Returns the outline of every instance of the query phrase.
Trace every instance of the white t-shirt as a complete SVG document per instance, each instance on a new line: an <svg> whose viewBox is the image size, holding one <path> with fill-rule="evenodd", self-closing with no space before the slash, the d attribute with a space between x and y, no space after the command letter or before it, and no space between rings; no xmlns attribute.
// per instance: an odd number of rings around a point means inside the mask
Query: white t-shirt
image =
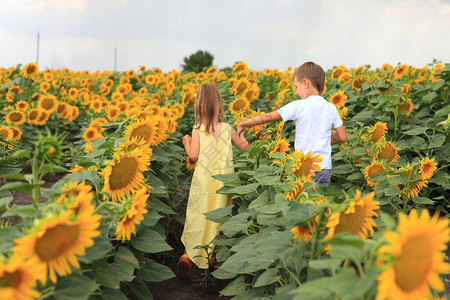
<svg viewBox="0 0 450 300"><path fill-rule="evenodd" d="M323 159L318 165L323 169L332 169L331 156L331 127L335 128L340 127L343 123L335 106L330 102L319 96L311 96L305 99L293 101L277 110L284 122L291 120L295 120L295 149L306 154L310 152L314 155L320 154Z"/></svg>

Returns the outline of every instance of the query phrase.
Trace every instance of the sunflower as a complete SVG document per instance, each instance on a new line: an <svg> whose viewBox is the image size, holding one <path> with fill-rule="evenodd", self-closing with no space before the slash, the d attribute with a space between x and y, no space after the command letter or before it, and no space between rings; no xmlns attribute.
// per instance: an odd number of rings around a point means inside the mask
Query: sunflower
<svg viewBox="0 0 450 300"><path fill-rule="evenodd" d="M146 156L142 150L137 147L127 154L123 152L118 153L114 153L114 160L107 162L107 166L99 174L104 176L104 186L103 191L109 193L114 201L116 201L125 197L125 193L131 194L136 190L142 188L144 185L144 177L142 172L147 171L149 156Z"/></svg>
<svg viewBox="0 0 450 300"><path fill-rule="evenodd" d="M353 89L357 91L361 90L362 84L367 81L368 81L368 78L366 77L356 77L352 82L352 89Z"/></svg>
<svg viewBox="0 0 450 300"><path fill-rule="evenodd" d="M397 148L394 144L390 142L386 142L378 147L376 151L376 157L379 159L386 159L387 163L391 163L397 161L399 158L398 152L399 148Z"/></svg>
<svg viewBox="0 0 450 300"><path fill-rule="evenodd" d="M45 81L50 82L53 80L53 74L49 71L44 71L43 75L44 73L43 77Z"/></svg>
<svg viewBox="0 0 450 300"><path fill-rule="evenodd" d="M384 236L389 244L380 247L377 251L384 269L377 277L378 283L378 293L376 299L431 299L430 287L438 291L443 291L445 287L442 281L439 277L439 273L445 273L450 272L450 264L445 262L443 252L447 247L450 235L449 219L440 219L437 213L431 219L428 210L424 209L419 216L414 208L407 217L404 213L399 213L399 220L396 232L385 232Z"/></svg>
<svg viewBox="0 0 450 300"><path fill-rule="evenodd" d="M298 152L299 151L294 151L290 156L293 160L292 165L293 175L299 178L311 176L315 176L314 171L320 171L321 167L316 163L322 162L323 158L320 155L312 156L311 152L308 152L305 156L302 151Z"/></svg>
<svg viewBox="0 0 450 300"><path fill-rule="evenodd" d="M21 255L26 258L31 259L37 258L40 262L45 264L46 268L44 272L39 273L41 282L45 285L48 275L54 284L57 280L57 275L64 276L72 273L71 266L78 268L80 267L77 257L85 255L85 249L92 246L94 243L93 238L101 234L97 230L101 216L93 214L95 207L91 206L84 210L80 211L78 215L73 216L73 211L69 210L62 213L58 216L53 216L48 219L44 219L39 222L37 231L31 233L19 239L13 239L16 244L12 251Z"/></svg>
<svg viewBox="0 0 450 300"><path fill-rule="evenodd" d="M344 66L342 67L340 66L338 67L333 69L332 71L331 78L335 78L336 79L340 77L338 76L340 76L348 69Z"/></svg>
<svg viewBox="0 0 450 300"><path fill-rule="evenodd" d="M407 94L412 88L411 84L407 83L406 82L402 88L401 87L401 92L405 94Z"/></svg>
<svg viewBox="0 0 450 300"><path fill-rule="evenodd" d="M90 108L92 108L96 113L100 113L103 109L102 101L99 99L95 99L97 100L93 100L90 104Z"/></svg>
<svg viewBox="0 0 450 300"><path fill-rule="evenodd" d="M40 297L40 293L34 290L40 273L45 272L45 265L34 259L25 260L17 254L11 256L8 262L0 261L0 299L13 299L22 300L35 299Z"/></svg>
<svg viewBox="0 0 450 300"><path fill-rule="evenodd" d="M13 130L8 126L1 126L0 129L0 137L1 137L5 140L12 140L14 135Z"/></svg>
<svg viewBox="0 0 450 300"><path fill-rule="evenodd" d="M397 110L397 114L400 115L402 111L407 111L407 116L408 118L410 114L413 110L413 108L412 99L406 99L403 97L402 96L402 100L399 104Z"/></svg>
<svg viewBox="0 0 450 300"><path fill-rule="evenodd" d="M238 72L247 71L248 69L248 67L246 63L244 62L238 62L240 63L236 63L233 67L233 72L237 73Z"/></svg>
<svg viewBox="0 0 450 300"><path fill-rule="evenodd" d="M88 127L85 131L83 135L85 142L90 142L92 141L103 137L102 133L101 133L94 127Z"/></svg>
<svg viewBox="0 0 450 300"><path fill-rule="evenodd" d="M38 108L39 108L48 112L49 113L51 113L57 110L58 106L58 102L56 98L53 96L47 96L49 95L42 97L38 102Z"/></svg>
<svg viewBox="0 0 450 300"><path fill-rule="evenodd" d="M16 103L16 109L25 111L28 110L29 106L30 106L28 102L21 100Z"/></svg>
<svg viewBox="0 0 450 300"><path fill-rule="evenodd" d="M344 107L346 106L342 107L339 109L338 110L339 115L341 119L345 119L347 115L348 107Z"/></svg>
<svg viewBox="0 0 450 300"><path fill-rule="evenodd" d="M403 169L407 172L401 175L396 175L399 176L404 176L407 182L407 186L409 186L409 191L406 190L406 186L401 184L398 187L401 194L402 195L407 197L408 199L412 197L418 196L418 195L422 188L427 186L428 182L428 181L423 179L421 180L420 181L421 177L419 174L412 172L412 166L408 166Z"/></svg>
<svg viewBox="0 0 450 300"><path fill-rule="evenodd" d="M98 132L102 132L106 129L101 126L104 125L108 124L108 120L104 118L98 118L93 120L92 120L89 126L90 127L94 127L96 128Z"/></svg>
<svg viewBox="0 0 450 300"><path fill-rule="evenodd" d="M376 124L373 125L371 129L368 130L368 133L374 144L375 144L381 141L385 136L385 134L387 130L387 124L382 122L377 121Z"/></svg>
<svg viewBox="0 0 450 300"><path fill-rule="evenodd" d="M12 126L10 127L13 132L13 136L12 138L17 141L19 141L22 137L23 133L19 128Z"/></svg>
<svg viewBox="0 0 450 300"><path fill-rule="evenodd" d="M136 137L143 139L147 145L156 145L157 138L158 126L155 119L151 117L147 117L142 120L138 120L131 124L126 127L127 132L125 136L125 139L131 140L131 138Z"/></svg>
<svg viewBox="0 0 450 300"><path fill-rule="evenodd" d="M108 120L112 122L116 120L118 115L120 114L120 108L116 106L111 106L107 111L107 116Z"/></svg>
<svg viewBox="0 0 450 300"><path fill-rule="evenodd" d="M302 238L305 242L306 243L310 243L308 242L312 241L312 237L311 233L315 231L315 225L314 221L310 221L308 225L299 225L293 226L290 230L293 235L293 239L297 239L299 242Z"/></svg>
<svg viewBox="0 0 450 300"><path fill-rule="evenodd" d="M300 177L302 178L297 177L294 182L289 182L292 184L294 184L294 187L292 192L287 192L286 195L286 200L291 201L297 199L298 196L305 191L304 186L305 183L308 182L312 182L311 177Z"/></svg>
<svg viewBox="0 0 450 300"><path fill-rule="evenodd" d="M38 67L36 63L30 63L26 65L25 66L22 70L21 73L25 78L28 78L37 73L38 69Z"/></svg>
<svg viewBox="0 0 450 300"><path fill-rule="evenodd" d="M39 109L35 108L28 111L27 116L27 122L32 125L38 125Z"/></svg>
<svg viewBox="0 0 450 300"><path fill-rule="evenodd" d="M92 153L90 152L94 151L94 149L91 142L87 143L85 146L85 148L84 152L87 153Z"/></svg>
<svg viewBox="0 0 450 300"><path fill-rule="evenodd" d="M422 179L426 180L432 177L434 175L433 174L437 168L437 162L435 162L435 158L429 159L427 156L420 161L420 165L418 173Z"/></svg>
<svg viewBox="0 0 450 300"><path fill-rule="evenodd" d="M191 160L188 156L187 159L187 163L186 167L190 170L194 170L196 165L196 161Z"/></svg>
<svg viewBox="0 0 450 300"><path fill-rule="evenodd" d="M330 102L334 104L338 109L344 106L345 104L345 100L348 98L347 95L345 95L344 91L340 91L340 90L335 93L330 95Z"/></svg>
<svg viewBox="0 0 450 300"><path fill-rule="evenodd" d="M232 114L236 114L241 110L250 108L250 103L246 97L244 96L246 95L241 95L238 97L230 103L229 108L230 113Z"/></svg>
<svg viewBox="0 0 450 300"><path fill-rule="evenodd" d="M79 185L76 180L75 182L70 182L68 186L64 186L60 189L66 193L62 193L56 201L57 202L65 206L67 210L71 210L77 215L82 211L92 206L91 202L94 198L94 194L91 190L91 186L85 182L81 182Z"/></svg>
<svg viewBox="0 0 450 300"><path fill-rule="evenodd" d="M131 78L135 76L136 75L136 71L133 69L131 69L127 71L126 74L129 78Z"/></svg>
<svg viewBox="0 0 450 300"><path fill-rule="evenodd" d="M388 63L386 63L382 65L381 70L384 71L391 71L393 70L393 66Z"/></svg>
<svg viewBox="0 0 450 300"><path fill-rule="evenodd" d="M78 89L76 88L70 88L69 91L69 99L71 100L75 100L78 96Z"/></svg>
<svg viewBox="0 0 450 300"><path fill-rule="evenodd" d="M26 117L25 113L20 110L12 110L6 115L5 120L8 124L10 124L17 125L17 126L21 125L26 122Z"/></svg>
<svg viewBox="0 0 450 300"><path fill-rule="evenodd" d="M45 110L39 109L38 110L38 116L36 122L37 125L45 125L49 119L50 117L50 113Z"/></svg>
<svg viewBox="0 0 450 300"><path fill-rule="evenodd" d="M178 119L179 118L180 118L184 115L185 111L185 109L183 105L179 103L175 103L172 107L173 116Z"/></svg>
<svg viewBox="0 0 450 300"><path fill-rule="evenodd" d="M154 142L156 146L157 145L168 138L170 136L167 134L169 127L167 120L169 120L159 115L157 115L153 117L153 119L156 123L157 127L156 138Z"/></svg>
<svg viewBox="0 0 450 300"><path fill-rule="evenodd" d="M343 232L348 232L363 239L367 238L369 231L372 235L374 232L373 227L376 227L376 224L371 217L378 217L378 213L376 211L379 207L379 201L373 201L374 193L372 192L361 198L361 193L357 188L355 197L351 199L347 206L343 211L335 212L330 216L326 226L328 230L327 234L324 238L324 242L330 239L336 234ZM330 250L330 245L328 245L326 249Z"/></svg>
<svg viewBox="0 0 450 300"><path fill-rule="evenodd" d="M367 166L364 170L364 175L368 185L372 187L376 186L378 183L378 181L372 181L368 179L381 174L386 168L384 165L378 162L374 161L371 165Z"/></svg>
<svg viewBox="0 0 450 300"><path fill-rule="evenodd" d="M130 202L129 198L126 204L128 207L126 212L118 223L115 234L116 234L116 239L124 241L131 239L131 235L135 230L135 225L139 224L144 219L144 215L148 212L146 208L148 196L146 188L142 188L136 192L133 196Z"/></svg>
<svg viewBox="0 0 450 300"><path fill-rule="evenodd" d="M338 81L340 82L344 81L343 82L347 83L351 81L352 79L352 74L349 72L344 72L338 77Z"/></svg>
<svg viewBox="0 0 450 300"><path fill-rule="evenodd" d="M247 78L243 77L245 78L238 79L234 86L232 90L233 90L233 94L239 94L248 89L251 85L250 81Z"/></svg>
<svg viewBox="0 0 450 300"><path fill-rule="evenodd" d="M394 71L392 75L393 79L400 79L408 72L409 66L404 64L405 65L398 66Z"/></svg>
<svg viewBox="0 0 450 300"><path fill-rule="evenodd" d="M126 84L130 82L130 78L126 76L122 76L119 81L121 85L122 84Z"/></svg>
<svg viewBox="0 0 450 300"><path fill-rule="evenodd" d="M290 150L290 145L289 141L285 138L279 138L275 141L273 149L269 152L272 153L280 153L284 154L288 151Z"/></svg>
<svg viewBox="0 0 450 300"><path fill-rule="evenodd" d="M365 72L365 67L366 66L362 65L360 66L355 69L354 70L353 72L354 74L363 73Z"/></svg>

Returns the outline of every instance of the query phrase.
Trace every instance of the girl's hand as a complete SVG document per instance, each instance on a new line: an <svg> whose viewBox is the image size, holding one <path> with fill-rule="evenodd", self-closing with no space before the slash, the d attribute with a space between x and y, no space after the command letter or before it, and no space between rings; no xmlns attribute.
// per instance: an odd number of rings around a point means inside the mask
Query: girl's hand
<svg viewBox="0 0 450 300"><path fill-rule="evenodd" d="M190 144L191 142L191 137L187 134L183 137L182 141L183 145L186 145L186 143Z"/></svg>

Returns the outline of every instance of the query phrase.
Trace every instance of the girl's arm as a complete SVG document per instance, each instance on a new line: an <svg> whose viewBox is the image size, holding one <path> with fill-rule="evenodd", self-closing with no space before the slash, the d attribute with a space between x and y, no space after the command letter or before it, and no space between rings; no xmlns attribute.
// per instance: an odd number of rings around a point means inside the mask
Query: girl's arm
<svg viewBox="0 0 450 300"><path fill-rule="evenodd" d="M343 125L342 125L335 129L336 130L335 132L331 132L331 139L337 142L346 142L348 138L346 131Z"/></svg>
<svg viewBox="0 0 450 300"><path fill-rule="evenodd" d="M237 132L240 137L243 132L244 132L245 128L246 127L264 124L270 122L280 120L282 119L280 114L276 111L273 111L273 112L260 115L256 116L252 118L242 122L238 125Z"/></svg>
<svg viewBox="0 0 450 300"><path fill-rule="evenodd" d="M231 139L233 144L240 150L248 149L249 148L249 144L245 137L245 131L242 131L241 134L237 134L236 130L230 126L231 130Z"/></svg>
<svg viewBox="0 0 450 300"><path fill-rule="evenodd" d="M192 134L192 139L190 135L185 135L182 141L183 145L184 145L185 151L190 160L194 162L198 159L199 154L200 150L200 139L198 131L195 129L193 129Z"/></svg>

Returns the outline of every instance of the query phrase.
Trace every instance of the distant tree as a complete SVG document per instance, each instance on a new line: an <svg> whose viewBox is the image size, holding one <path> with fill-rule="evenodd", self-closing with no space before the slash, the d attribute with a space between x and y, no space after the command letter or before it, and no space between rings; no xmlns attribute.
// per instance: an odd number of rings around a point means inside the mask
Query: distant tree
<svg viewBox="0 0 450 300"><path fill-rule="evenodd" d="M214 57L208 51L204 51L198 50L197 52L183 59L184 63L183 65L182 63L183 72L196 72L196 73L204 71L204 69L208 68L212 66Z"/></svg>

